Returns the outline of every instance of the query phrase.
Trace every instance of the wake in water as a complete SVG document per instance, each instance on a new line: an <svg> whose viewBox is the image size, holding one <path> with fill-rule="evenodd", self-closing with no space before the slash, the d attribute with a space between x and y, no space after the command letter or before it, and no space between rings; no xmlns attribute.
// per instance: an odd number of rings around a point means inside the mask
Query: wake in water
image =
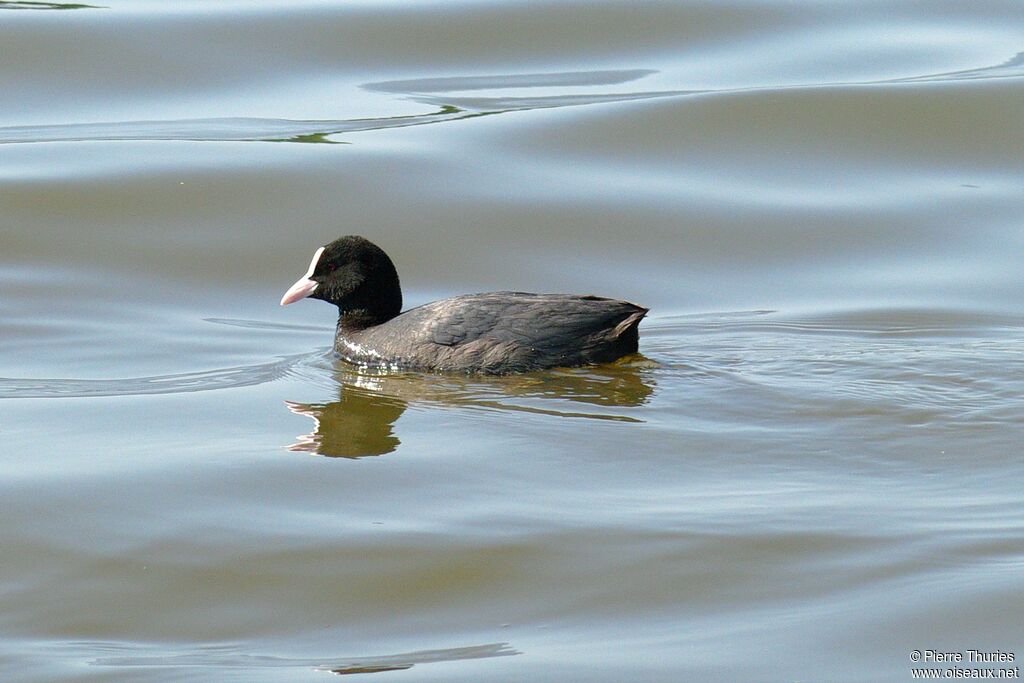
<svg viewBox="0 0 1024 683"><path fill-rule="evenodd" d="M393 426L409 404L446 409L525 412L555 417L643 423L651 413L636 410L656 400L658 387L674 387L690 395L713 394L696 420L712 420L740 430L772 425L782 420L816 425L822 420L884 414L903 424L974 424L1001 419L1022 409L1024 366L1018 347L1024 320L1010 316L946 310L860 310L791 315L762 311L660 317L646 325L642 349L650 359L639 356L618 364L492 378L400 372L365 372L334 359L328 349L279 357L248 365L128 379L70 379L0 378L0 398L81 398L198 392L257 385L289 377L301 385L336 398L313 403L285 399L285 409L313 420L312 431L288 446L289 450L345 457L390 453L400 443ZM215 319L211 321L241 327L292 329L270 322Z"/></svg>
<svg viewBox="0 0 1024 683"><path fill-rule="evenodd" d="M250 365L158 376L118 379L34 379L0 378L0 398L80 398L184 393L250 386L269 382L284 376L296 363L321 353L301 354L283 357L267 362Z"/></svg>
<svg viewBox="0 0 1024 683"><path fill-rule="evenodd" d="M43 378L0 378L0 398L84 398L185 393L251 386L270 382L285 376L299 364L313 362L326 356L326 348L314 352L282 356L253 364L162 375L127 378L95 379ZM211 318L207 322L224 325L280 331L307 331L324 329L318 327L282 324L259 321Z"/></svg>

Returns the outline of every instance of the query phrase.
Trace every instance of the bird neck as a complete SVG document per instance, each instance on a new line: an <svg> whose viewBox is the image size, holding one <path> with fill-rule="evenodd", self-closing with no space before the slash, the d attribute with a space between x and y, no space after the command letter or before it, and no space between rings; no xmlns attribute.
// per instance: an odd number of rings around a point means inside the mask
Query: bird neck
<svg viewBox="0 0 1024 683"><path fill-rule="evenodd" d="M402 298L400 290L396 285L383 297L378 293L374 296L351 297L343 309L339 306L338 329L347 332L363 330L383 323L395 317L401 312Z"/></svg>
<svg viewBox="0 0 1024 683"><path fill-rule="evenodd" d="M338 330L345 332L355 332L375 326L385 322L393 316L384 316L372 312L366 308L359 308L355 309L349 309L339 313L339 317L337 325Z"/></svg>

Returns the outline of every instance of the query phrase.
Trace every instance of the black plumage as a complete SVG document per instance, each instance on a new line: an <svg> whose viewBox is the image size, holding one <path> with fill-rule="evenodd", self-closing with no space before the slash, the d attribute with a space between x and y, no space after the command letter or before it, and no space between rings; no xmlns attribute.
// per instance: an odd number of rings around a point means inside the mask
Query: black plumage
<svg viewBox="0 0 1024 683"><path fill-rule="evenodd" d="M389 257L378 247L362 237L350 236L338 239L317 252L307 277L298 281L281 301L283 305L307 296L338 305L339 315L334 347L340 357L359 365L446 371L503 374L550 368L609 362L638 351L638 325L648 309L627 302L592 296L498 292L463 295L434 302L401 313L401 291L397 273Z"/></svg>

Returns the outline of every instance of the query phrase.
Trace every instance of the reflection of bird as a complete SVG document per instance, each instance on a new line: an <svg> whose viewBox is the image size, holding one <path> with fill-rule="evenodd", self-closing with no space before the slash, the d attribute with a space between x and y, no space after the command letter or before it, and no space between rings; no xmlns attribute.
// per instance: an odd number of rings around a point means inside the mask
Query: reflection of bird
<svg viewBox="0 0 1024 683"><path fill-rule="evenodd" d="M509 391L516 395L532 395L550 398L568 399L577 402L610 407L635 407L646 403L654 388L642 371L650 369L653 363L644 359L629 365L623 364L606 365L593 368L565 370L547 374L539 378L540 382L509 387Z"/></svg>
<svg viewBox="0 0 1024 683"><path fill-rule="evenodd" d="M315 423L313 431L299 438L288 450L351 458L390 453L400 445L400 440L393 432L393 426L409 402L444 408L476 408L525 412L561 417L640 422L637 418L606 409L620 407L635 407L645 404L654 389L647 376L651 363L637 356L639 360L588 368L565 369L544 373L498 377L421 375L414 373L389 373L369 374L339 364L336 378L340 385L339 400L318 405L285 401L290 412L312 418ZM584 412L566 403L588 404L597 408Z"/></svg>
<svg viewBox="0 0 1024 683"><path fill-rule="evenodd" d="M334 348L342 358L357 365L505 374L531 370L609 362L638 351L638 325L648 310L627 302L591 296L505 292L456 296L401 313L402 296L397 272L390 258L378 247L360 236L343 237L317 250L306 274L287 291L280 303L285 305L306 297L318 298L337 305L340 312Z"/></svg>
<svg viewBox="0 0 1024 683"><path fill-rule="evenodd" d="M322 404L305 404L286 401L287 406L291 412L312 418L315 423L313 433L298 437L298 442L290 446L288 450L310 452L327 456L353 458L390 453L401 443L392 430L393 424L404 411L406 402L394 397L365 392L354 386L344 386L338 401Z"/></svg>

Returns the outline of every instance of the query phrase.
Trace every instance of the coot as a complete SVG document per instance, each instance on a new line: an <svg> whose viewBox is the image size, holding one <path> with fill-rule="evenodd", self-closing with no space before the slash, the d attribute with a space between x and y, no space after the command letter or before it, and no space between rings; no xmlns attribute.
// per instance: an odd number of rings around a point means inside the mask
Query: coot
<svg viewBox="0 0 1024 683"><path fill-rule="evenodd" d="M498 374L608 362L638 351L638 326L648 309L627 302L592 296L504 292L462 295L430 303L401 313L402 297L397 271L385 252L362 236L345 236L315 251L307 272L283 295L281 306L309 297L324 300L340 308L333 349L346 361L364 366Z"/></svg>

